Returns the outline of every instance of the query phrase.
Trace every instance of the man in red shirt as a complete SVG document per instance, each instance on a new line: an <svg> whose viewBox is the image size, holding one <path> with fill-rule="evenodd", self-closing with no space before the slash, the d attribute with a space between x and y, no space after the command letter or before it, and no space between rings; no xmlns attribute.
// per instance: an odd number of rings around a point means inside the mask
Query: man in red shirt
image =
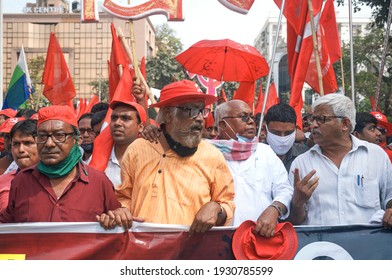
<svg viewBox="0 0 392 280"><path fill-rule="evenodd" d="M0 213L0 222L4 223L17 222L93 222L103 213L114 210L123 211L114 193L113 185L103 172L98 171L81 162L81 153L78 144L81 142L76 116L68 106L50 106L41 109L38 113L37 133L35 137L40 160L38 164L20 171L15 177L11 184L8 207Z"/></svg>

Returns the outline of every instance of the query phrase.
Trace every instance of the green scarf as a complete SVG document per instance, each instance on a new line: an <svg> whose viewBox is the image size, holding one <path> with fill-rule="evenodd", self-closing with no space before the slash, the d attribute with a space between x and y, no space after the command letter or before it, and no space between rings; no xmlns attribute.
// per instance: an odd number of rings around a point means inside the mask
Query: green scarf
<svg viewBox="0 0 392 280"><path fill-rule="evenodd" d="M54 165L46 165L41 161L38 163L37 168L39 171L48 177L52 179L53 178L60 178L69 174L81 159L82 156L78 145L76 143L71 150L68 156L60 162Z"/></svg>

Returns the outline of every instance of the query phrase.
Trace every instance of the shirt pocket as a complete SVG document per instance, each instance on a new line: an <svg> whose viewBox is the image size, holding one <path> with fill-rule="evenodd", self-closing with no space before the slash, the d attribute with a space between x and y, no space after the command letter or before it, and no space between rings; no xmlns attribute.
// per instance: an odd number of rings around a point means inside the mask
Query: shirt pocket
<svg viewBox="0 0 392 280"><path fill-rule="evenodd" d="M380 202L380 198L379 183L377 178L367 175L363 175L358 177L355 181L354 201L357 205L364 208L376 208L381 209Z"/></svg>

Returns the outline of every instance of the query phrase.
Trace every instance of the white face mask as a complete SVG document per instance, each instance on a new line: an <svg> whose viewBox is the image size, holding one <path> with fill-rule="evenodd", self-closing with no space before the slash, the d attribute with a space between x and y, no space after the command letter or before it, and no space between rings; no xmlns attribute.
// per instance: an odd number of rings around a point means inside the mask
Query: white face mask
<svg viewBox="0 0 392 280"><path fill-rule="evenodd" d="M268 131L268 129L266 126L267 134L267 141L268 143L277 155L283 155L287 153L293 145L295 141L295 139L296 131L295 131L289 135L285 136L279 136L272 133Z"/></svg>

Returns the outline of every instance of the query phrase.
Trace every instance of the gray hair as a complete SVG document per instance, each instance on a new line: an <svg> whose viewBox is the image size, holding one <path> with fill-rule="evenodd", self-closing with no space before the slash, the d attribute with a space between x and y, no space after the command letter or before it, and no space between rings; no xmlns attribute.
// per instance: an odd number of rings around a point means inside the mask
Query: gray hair
<svg viewBox="0 0 392 280"><path fill-rule="evenodd" d="M215 122L215 126L217 127L218 133L222 132L220 130L219 122L222 121L223 118L228 115L228 114L231 110L231 107L229 103L228 105L228 102L223 102L225 103L222 103L215 108L214 114Z"/></svg>
<svg viewBox="0 0 392 280"><path fill-rule="evenodd" d="M333 113L337 116L345 117L349 119L351 124L351 129L350 133L352 133L355 127L356 123L355 116L356 118L356 110L354 104L351 99L342 94L336 93L328 94L321 97L316 100L312 105L312 110L314 111L316 107L323 105L331 106Z"/></svg>
<svg viewBox="0 0 392 280"><path fill-rule="evenodd" d="M155 118L155 121L159 124L165 123L164 113L164 109L167 108L167 107L163 108L160 108ZM177 111L177 108L173 107L169 107L174 113L174 115Z"/></svg>

